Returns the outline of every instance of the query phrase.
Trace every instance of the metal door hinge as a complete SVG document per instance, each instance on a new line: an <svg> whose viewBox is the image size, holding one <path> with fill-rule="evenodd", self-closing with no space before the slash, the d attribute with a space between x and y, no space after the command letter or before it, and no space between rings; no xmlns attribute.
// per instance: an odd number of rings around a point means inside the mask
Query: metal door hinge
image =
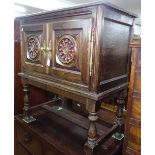
<svg viewBox="0 0 155 155"><path fill-rule="evenodd" d="M93 52L94 48L95 36L95 31L93 27L91 34L90 47L90 58L89 71L89 75L92 76L92 72L93 58Z"/></svg>

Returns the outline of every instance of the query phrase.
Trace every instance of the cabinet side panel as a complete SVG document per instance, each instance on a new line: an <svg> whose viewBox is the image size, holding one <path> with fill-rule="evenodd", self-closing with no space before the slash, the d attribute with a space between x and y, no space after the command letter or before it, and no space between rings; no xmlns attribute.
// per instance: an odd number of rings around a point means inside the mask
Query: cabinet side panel
<svg viewBox="0 0 155 155"><path fill-rule="evenodd" d="M130 27L126 25L109 20L105 19L104 22L104 27L102 32L101 41L101 63L103 67L102 68L102 69L100 77L101 81L103 81L109 79L126 74L127 72L128 53L128 45L129 39Z"/></svg>

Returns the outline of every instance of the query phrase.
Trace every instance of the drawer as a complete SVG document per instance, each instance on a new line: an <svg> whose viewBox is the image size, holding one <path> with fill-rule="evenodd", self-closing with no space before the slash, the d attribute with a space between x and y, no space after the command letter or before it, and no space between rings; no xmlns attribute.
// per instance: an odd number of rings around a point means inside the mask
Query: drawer
<svg viewBox="0 0 155 155"><path fill-rule="evenodd" d="M133 97L132 100L132 106L131 110L132 108L131 112L131 116L135 118L135 119L139 119L140 121L141 117L141 99L139 98Z"/></svg>
<svg viewBox="0 0 155 155"><path fill-rule="evenodd" d="M133 150L137 152L141 152L141 129L138 127L131 124L130 123L129 132L128 147L132 148Z"/></svg>
<svg viewBox="0 0 155 155"><path fill-rule="evenodd" d="M124 155L141 155L141 152L138 152L134 150L129 147L127 147L126 154Z"/></svg>
<svg viewBox="0 0 155 155"><path fill-rule="evenodd" d="M15 126L18 128L16 128L17 134L17 141L23 145L32 155L42 155L42 144L31 132L24 128L19 125Z"/></svg>
<svg viewBox="0 0 155 155"><path fill-rule="evenodd" d="M16 148L15 155L33 155L31 153L22 146L22 144L18 143L16 143Z"/></svg>
<svg viewBox="0 0 155 155"><path fill-rule="evenodd" d="M141 93L141 73L138 71L136 71L135 74L134 88L134 91L137 92Z"/></svg>

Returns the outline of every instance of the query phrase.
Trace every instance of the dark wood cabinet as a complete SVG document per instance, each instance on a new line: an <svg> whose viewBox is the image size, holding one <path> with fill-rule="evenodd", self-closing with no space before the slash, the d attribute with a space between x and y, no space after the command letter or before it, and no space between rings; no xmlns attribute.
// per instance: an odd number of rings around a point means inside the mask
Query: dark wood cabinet
<svg viewBox="0 0 155 155"><path fill-rule="evenodd" d="M131 155L140 155L141 153L141 44L139 43L140 41L138 42L132 42L134 43L130 44L130 47L132 51L132 61L130 78L129 93L128 97L128 101L127 105L128 111L127 120L125 126L125 137L124 154Z"/></svg>
<svg viewBox="0 0 155 155"><path fill-rule="evenodd" d="M122 135L121 131L124 102L124 92L127 90L129 81L128 82L130 63L130 53L128 49L128 44L131 40L134 21L136 16L112 5L99 2L101 3L93 3L80 6L53 11L19 18L21 26L21 40L22 44L21 53L21 71L18 75L22 77L24 96L23 120L31 125L35 120L30 112L34 107L31 108L28 91L30 86L43 89L56 95L52 100L61 100L60 103L55 102L50 105L48 104L42 104L41 107L56 115L60 116L78 126L81 126L77 130L85 129L89 133L85 132L81 133L86 136L80 144L84 149L84 154L94 154L96 149L117 131L115 138ZM102 102L111 97L118 98L118 108L116 114L116 123L109 125L97 121L98 118L97 113ZM65 109L73 103L68 100L71 100L83 104L87 113L85 117L74 112L76 111ZM64 154L73 154L70 152L64 152ZM70 130L70 134L75 131Z"/></svg>
<svg viewBox="0 0 155 155"><path fill-rule="evenodd" d="M48 13L22 18L21 24L22 36L22 66L23 72L29 74L34 77L40 77L39 73L44 73L40 75L50 81L55 81L62 84L64 87L67 86L75 87L76 92L79 93L81 89L87 92L88 96L93 96L93 99L98 100L103 98L104 94L108 94L106 91L113 93L114 91L127 86L128 82L129 57L128 44L130 40L133 22L134 22L134 16L121 10L120 11L116 8L102 4L96 5L60 10L62 11Z"/></svg>

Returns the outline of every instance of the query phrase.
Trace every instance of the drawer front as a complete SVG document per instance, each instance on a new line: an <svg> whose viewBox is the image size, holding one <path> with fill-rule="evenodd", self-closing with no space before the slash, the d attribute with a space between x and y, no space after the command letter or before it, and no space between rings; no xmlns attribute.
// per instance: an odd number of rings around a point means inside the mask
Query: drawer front
<svg viewBox="0 0 155 155"><path fill-rule="evenodd" d="M136 71L135 74L134 89L134 92L139 92L140 94L141 90L141 73L138 71Z"/></svg>
<svg viewBox="0 0 155 155"><path fill-rule="evenodd" d="M16 148L15 155L32 155L29 151L24 148L20 143L16 143Z"/></svg>
<svg viewBox="0 0 155 155"><path fill-rule="evenodd" d="M141 129L138 127L131 124L130 123L129 132L128 147L132 149L137 152L140 152L141 150Z"/></svg>
<svg viewBox="0 0 155 155"><path fill-rule="evenodd" d="M141 155L141 152L136 152L138 151L133 150L129 147L127 147L126 154L124 155Z"/></svg>
<svg viewBox="0 0 155 155"><path fill-rule="evenodd" d="M131 116L135 118L136 119L140 120L141 118L141 99L136 97L133 97L132 100L132 104L131 108L132 106L131 111Z"/></svg>
<svg viewBox="0 0 155 155"><path fill-rule="evenodd" d="M32 155L42 155L42 145L40 141L35 137L34 136L33 134L25 129L19 125L17 125L17 130L16 128L17 132L17 141L21 143L31 154L32 152Z"/></svg>

